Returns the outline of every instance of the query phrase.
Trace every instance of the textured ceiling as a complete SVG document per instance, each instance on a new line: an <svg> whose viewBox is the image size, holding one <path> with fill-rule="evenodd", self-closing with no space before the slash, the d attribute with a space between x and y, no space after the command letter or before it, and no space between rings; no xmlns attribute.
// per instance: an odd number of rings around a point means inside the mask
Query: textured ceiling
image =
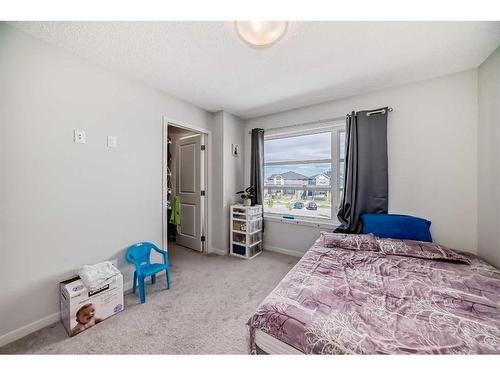
<svg viewBox="0 0 500 375"><path fill-rule="evenodd" d="M13 22L12 25L40 39L64 48L90 60L155 87L210 111L225 110L244 118L250 118L297 107L359 94L379 89L448 74L476 67L500 44L500 22L292 22L285 37L272 47L265 49L252 48L238 39L232 22Z"/></svg>

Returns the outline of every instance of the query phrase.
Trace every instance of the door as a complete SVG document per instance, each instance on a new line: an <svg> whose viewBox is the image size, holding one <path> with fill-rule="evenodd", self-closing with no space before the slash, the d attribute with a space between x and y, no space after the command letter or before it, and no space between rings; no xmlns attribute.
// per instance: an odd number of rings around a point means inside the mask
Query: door
<svg viewBox="0 0 500 375"><path fill-rule="evenodd" d="M202 198L202 189L204 184L202 158L202 134L181 138L178 143L177 154L177 187L176 191L180 199L181 227L180 232L176 236L176 243L178 244L201 252L203 250L202 237L202 217L203 213Z"/></svg>

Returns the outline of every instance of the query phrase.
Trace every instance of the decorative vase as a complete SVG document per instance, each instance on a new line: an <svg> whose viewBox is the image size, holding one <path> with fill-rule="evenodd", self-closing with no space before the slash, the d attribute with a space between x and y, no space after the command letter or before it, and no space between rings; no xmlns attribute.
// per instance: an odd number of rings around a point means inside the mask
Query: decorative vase
<svg viewBox="0 0 500 375"><path fill-rule="evenodd" d="M249 199L244 199L244 206L251 206L252 202L252 200L248 198Z"/></svg>

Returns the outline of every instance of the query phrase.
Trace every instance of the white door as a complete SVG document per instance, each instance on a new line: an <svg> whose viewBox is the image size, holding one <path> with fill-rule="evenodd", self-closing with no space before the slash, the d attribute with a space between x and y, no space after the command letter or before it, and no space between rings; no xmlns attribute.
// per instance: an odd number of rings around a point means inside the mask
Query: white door
<svg viewBox="0 0 500 375"><path fill-rule="evenodd" d="M178 143L177 156L178 161L177 168L177 187L176 191L180 199L181 226L180 233L176 233L176 243L180 245L199 251L203 251L202 236L202 216L203 212L202 201L203 178L202 173L202 153L201 148L203 135L195 135L180 139Z"/></svg>

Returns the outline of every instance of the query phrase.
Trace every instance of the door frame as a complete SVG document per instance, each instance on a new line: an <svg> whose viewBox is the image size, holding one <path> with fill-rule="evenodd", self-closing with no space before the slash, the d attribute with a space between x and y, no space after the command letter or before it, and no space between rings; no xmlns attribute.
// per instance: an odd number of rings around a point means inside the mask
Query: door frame
<svg viewBox="0 0 500 375"><path fill-rule="evenodd" d="M168 242L168 221L166 218L166 212L167 173L166 169L168 156L167 153L168 126L172 126L203 134L205 139L205 153L203 159L204 180L205 199L203 199L203 211L204 217L201 218L202 233L205 237L205 244L203 252L207 253L211 252L211 240L210 236L211 230L210 220L208 220L211 211L210 196L210 169L209 171L211 148L211 131L206 129L175 120L166 116L162 116L162 205L161 209L162 219L162 248L167 250Z"/></svg>

